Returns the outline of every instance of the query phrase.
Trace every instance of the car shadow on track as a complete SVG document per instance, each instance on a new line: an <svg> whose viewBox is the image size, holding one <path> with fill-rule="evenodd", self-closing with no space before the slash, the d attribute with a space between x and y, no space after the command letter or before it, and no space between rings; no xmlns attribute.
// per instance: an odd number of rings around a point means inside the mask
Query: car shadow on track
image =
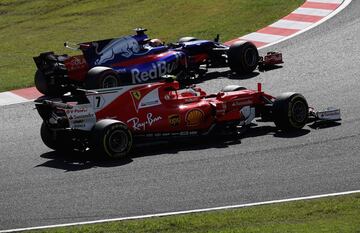
<svg viewBox="0 0 360 233"><path fill-rule="evenodd" d="M306 129L301 129L299 130L286 132L280 131L275 127L273 126L259 126L252 128L248 131L246 133L243 138L256 137L268 135L273 135L274 137L283 138L294 138L303 136L311 132L310 130Z"/></svg>
<svg viewBox="0 0 360 233"><path fill-rule="evenodd" d="M91 152L78 152L74 151L70 152L65 152L51 151L40 155L41 158L48 159L47 161L43 163L36 166L37 167L46 167L64 170L64 171L68 172L85 170L98 167L113 167L122 166L131 163L133 159L129 158L118 160L111 160L102 158L98 156Z"/></svg>
<svg viewBox="0 0 360 233"><path fill-rule="evenodd" d="M314 121L311 125L309 125L310 128L315 129L322 129L338 126L342 124L340 122L326 121L321 122L323 121L316 122L318 121Z"/></svg>
<svg viewBox="0 0 360 233"><path fill-rule="evenodd" d="M100 167L104 168L109 167L117 167L126 165L134 161L133 159L150 156L161 155L175 155L183 151L198 151L217 148L226 148L232 145L241 144L241 140L245 138L256 137L268 135L273 135L274 137L289 138L301 137L311 132L307 129L298 130L293 132L282 132L273 126L255 124L243 133L238 135L214 136L202 137L183 139L176 139L145 143L136 144L129 157L124 159L116 160L107 159L92 152L61 152L53 151L42 154L40 157L48 160L43 163L36 166L37 167L46 167L63 170L69 172L85 170Z"/></svg>
<svg viewBox="0 0 360 233"><path fill-rule="evenodd" d="M133 149L129 157L122 159L108 159L98 155L93 152L75 152L77 151L67 152L51 151L40 155L40 157L48 160L43 163L36 166L37 167L46 167L63 170L69 172L85 170L100 167L106 168L107 167L115 167L127 165L132 162L135 158L151 156L163 154L176 154L182 151L193 150L200 150L212 148L225 148L232 144L238 144L242 142L236 138L231 139L226 137L218 138L200 137L192 140L186 139L165 141L161 141L137 144Z"/></svg>

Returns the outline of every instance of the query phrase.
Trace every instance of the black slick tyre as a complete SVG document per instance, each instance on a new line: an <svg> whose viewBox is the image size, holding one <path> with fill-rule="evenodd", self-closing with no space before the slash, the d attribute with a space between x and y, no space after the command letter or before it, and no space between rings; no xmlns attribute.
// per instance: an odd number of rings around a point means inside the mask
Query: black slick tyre
<svg viewBox="0 0 360 233"><path fill-rule="evenodd" d="M109 158L114 159L119 159L127 157L132 147L133 141L132 134L128 128L127 125L119 121L114 120L110 119L105 119L97 122L92 130L91 135L91 144L95 152L100 154L105 155Z"/></svg>
<svg viewBox="0 0 360 233"><path fill-rule="evenodd" d="M111 68L105 67L95 67L90 70L89 71L85 80L85 88L88 89L98 89L116 87L120 84L118 76L116 71L112 70Z"/></svg>
<svg viewBox="0 0 360 233"><path fill-rule="evenodd" d="M49 92L49 86L48 82L47 82L45 77L41 71L37 69L34 78L35 87L36 87L38 91L45 95L51 94Z"/></svg>
<svg viewBox="0 0 360 233"><path fill-rule="evenodd" d="M65 138L57 137L57 136L54 130L50 129L44 121L41 126L40 132L41 138L45 145L51 149L55 150L56 151L71 151L74 149L63 139Z"/></svg>
<svg viewBox="0 0 360 233"><path fill-rule="evenodd" d="M231 92L235 91L246 90L247 88L242 86L236 85L229 85L224 87L220 90L223 92Z"/></svg>
<svg viewBox="0 0 360 233"><path fill-rule="evenodd" d="M35 72L34 81L35 86L39 92L45 95L50 96L56 96L61 95L66 92L64 89L65 88L58 87L54 85L49 84L49 82L46 78L42 71L38 70Z"/></svg>
<svg viewBox="0 0 360 233"><path fill-rule="evenodd" d="M248 74L253 72L256 68L258 64L259 58L259 56L258 51L256 47L253 43L245 41L239 41L231 45L228 51L228 64L231 70L232 71L239 74Z"/></svg>
<svg viewBox="0 0 360 233"><path fill-rule="evenodd" d="M308 118L308 105L306 99L299 93L288 92L284 93L277 97L273 104L272 110L274 122L276 126L280 129L284 131L288 131L300 129L304 127L307 122Z"/></svg>

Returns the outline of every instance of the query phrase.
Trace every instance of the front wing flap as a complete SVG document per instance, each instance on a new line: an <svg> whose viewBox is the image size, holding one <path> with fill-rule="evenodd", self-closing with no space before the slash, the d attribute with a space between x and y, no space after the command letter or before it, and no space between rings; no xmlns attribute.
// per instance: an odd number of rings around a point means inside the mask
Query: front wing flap
<svg viewBox="0 0 360 233"><path fill-rule="evenodd" d="M318 121L340 121L341 119L341 113L340 108L330 107L327 108L323 110L317 111L312 108L311 107L309 111L310 117L312 117Z"/></svg>

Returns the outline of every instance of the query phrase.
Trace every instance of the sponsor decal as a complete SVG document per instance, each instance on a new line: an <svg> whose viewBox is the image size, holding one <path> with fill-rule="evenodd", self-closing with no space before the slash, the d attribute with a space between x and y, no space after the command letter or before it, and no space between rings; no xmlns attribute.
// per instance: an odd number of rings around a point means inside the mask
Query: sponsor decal
<svg viewBox="0 0 360 233"><path fill-rule="evenodd" d="M157 79L176 70L178 68L180 59L178 54L176 52L175 55L175 60L171 62L162 61L156 62L151 64L151 68L148 70L141 72L139 69L135 68L131 70L132 83L134 84L148 82L151 80Z"/></svg>
<svg viewBox="0 0 360 233"><path fill-rule="evenodd" d="M64 62L66 66L68 71L70 72L76 70L80 70L78 69L85 68L87 65L87 63L84 57L80 55L79 56L75 56L71 57Z"/></svg>
<svg viewBox="0 0 360 233"><path fill-rule="evenodd" d="M144 102L140 102L139 108L149 107L150 106L154 106L159 104L159 100L150 100L152 101Z"/></svg>
<svg viewBox="0 0 360 233"><path fill-rule="evenodd" d="M146 130L146 127L151 126L161 120L162 120L162 117L160 116L153 116L153 114L152 113L148 113L146 116L146 120L141 122L139 118L138 117L134 117L128 120L127 123L130 124L133 129L137 131L142 130Z"/></svg>
<svg viewBox="0 0 360 233"><path fill-rule="evenodd" d="M95 50L96 54L100 56L95 62L95 65L97 65L105 63L114 59L115 55L119 54L124 57L128 58L135 54L138 54L140 50L140 47L137 41L133 37L129 36L125 37L111 40L105 47L100 50L102 51L98 51L98 43L94 42L92 46L95 46Z"/></svg>
<svg viewBox="0 0 360 233"><path fill-rule="evenodd" d="M331 107L329 108L325 109L327 110L319 111L316 114L316 115L319 119L328 120L337 120L341 119L341 116L340 109L336 109Z"/></svg>
<svg viewBox="0 0 360 233"><path fill-rule="evenodd" d="M169 114L168 119L170 126L175 127L179 125L180 125L181 119L180 121L180 116L177 114L172 114L174 115L170 115Z"/></svg>
<svg viewBox="0 0 360 233"><path fill-rule="evenodd" d="M70 127L74 129L91 130L96 121L96 117L94 112L91 107L91 104L86 104L82 105L76 105L71 109L69 109L65 110L65 112L69 121L69 123Z"/></svg>
<svg viewBox="0 0 360 233"><path fill-rule="evenodd" d="M174 132L156 133L151 133L139 135L139 136L148 137L152 137L150 138L157 137L166 137L173 136L171 137L188 136L194 136L199 135L199 132L195 131L182 131L178 132Z"/></svg>
<svg viewBox="0 0 360 233"><path fill-rule="evenodd" d="M141 96L141 95L140 91L131 91L132 96L136 99L139 100L140 100Z"/></svg>
<svg viewBox="0 0 360 233"><path fill-rule="evenodd" d="M83 107L79 107L81 108L75 108L64 111L68 114L76 114L74 115L79 114L86 112L87 112L87 108Z"/></svg>
<svg viewBox="0 0 360 233"><path fill-rule="evenodd" d="M199 98L195 97L193 98L187 98L185 99L185 103L189 103L199 101Z"/></svg>
<svg viewBox="0 0 360 233"><path fill-rule="evenodd" d="M253 103L251 99L237 99L233 101L231 105L233 107L240 106L249 105Z"/></svg>
<svg viewBox="0 0 360 233"><path fill-rule="evenodd" d="M185 119L187 126L191 126L191 127L200 125L201 123L204 119L204 112L202 110L198 109L191 109L193 110L189 110L186 114Z"/></svg>

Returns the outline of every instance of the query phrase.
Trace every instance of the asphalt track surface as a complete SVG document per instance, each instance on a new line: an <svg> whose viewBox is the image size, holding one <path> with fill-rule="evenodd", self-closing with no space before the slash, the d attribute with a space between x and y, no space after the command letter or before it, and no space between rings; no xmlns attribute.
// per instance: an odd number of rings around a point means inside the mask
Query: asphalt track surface
<svg viewBox="0 0 360 233"><path fill-rule="evenodd" d="M7 229L85 221L230 205L347 191L360 189L360 90L359 60L360 48L360 1L353 2L339 14L325 23L295 38L261 51L276 50L282 51L286 62L282 68L260 73L247 77L221 77L227 75L226 71L209 75L207 80L198 85L214 93L227 84L238 84L256 89L256 82L262 82L264 90L273 95L288 91L301 92L307 99L310 105L315 107L340 106L342 113L342 120L340 125L308 125L301 132L289 134L277 132L273 124L259 122L238 141L219 139L171 143L138 148L132 157L126 161L106 161L75 154L71 155L58 154L45 147L39 136L41 121L31 103L20 104L0 107L0 229Z"/></svg>

